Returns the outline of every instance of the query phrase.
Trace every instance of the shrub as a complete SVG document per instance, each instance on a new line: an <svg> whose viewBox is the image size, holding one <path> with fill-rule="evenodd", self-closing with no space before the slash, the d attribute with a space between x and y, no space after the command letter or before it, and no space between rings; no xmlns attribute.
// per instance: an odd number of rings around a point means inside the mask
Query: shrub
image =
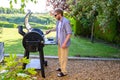
<svg viewBox="0 0 120 80"><path fill-rule="evenodd" d="M80 29L81 25L79 21L75 20L74 23L75 24L73 29L74 29L75 36L76 35L80 35L81 31L80 33Z"/></svg>
<svg viewBox="0 0 120 80"><path fill-rule="evenodd" d="M107 29L101 29L103 28L99 26L99 22L97 20L95 23L95 31L94 29L95 33L94 34L96 38L100 38L106 40L104 41L113 42L114 39L117 34L116 26L117 28L116 24L116 20L114 19L112 19L112 20L108 27L105 28Z"/></svg>
<svg viewBox="0 0 120 80"><path fill-rule="evenodd" d="M114 39L114 43L117 43L119 47L120 45L120 34L118 35L116 35Z"/></svg>
<svg viewBox="0 0 120 80"><path fill-rule="evenodd" d="M17 59L16 55L10 55L10 57L7 57L3 60L5 61L5 65L0 65L0 80L34 80L32 76L33 75L37 74L36 73L35 69L32 68L22 69L22 66L20 66L24 63L29 63L29 60L25 58L19 59ZM4 71L2 74L3 69Z"/></svg>

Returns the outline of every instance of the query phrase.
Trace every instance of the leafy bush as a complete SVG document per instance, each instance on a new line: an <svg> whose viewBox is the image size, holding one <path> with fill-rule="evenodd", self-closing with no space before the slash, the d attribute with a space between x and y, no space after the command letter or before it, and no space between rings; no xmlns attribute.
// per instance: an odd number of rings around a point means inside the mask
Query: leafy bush
<svg viewBox="0 0 120 80"><path fill-rule="evenodd" d="M29 60L25 58L19 59L18 60L16 55L10 55L10 57L7 57L3 60L5 61L5 65L0 65L0 80L34 80L34 78L32 76L36 74L36 73L35 69L32 68L22 69L22 66L20 66L24 63L29 63Z"/></svg>
<svg viewBox="0 0 120 80"><path fill-rule="evenodd" d="M99 22L97 20L95 23L95 31L94 29L95 33L94 33L96 38L100 38L110 42L114 42L115 35L116 37L117 35L116 26L117 28L116 24L116 20L114 19L112 19L112 20L108 27L105 28L107 29L103 29L99 26ZM119 39L115 39L117 40ZM116 41L116 42L117 42L118 41Z"/></svg>
<svg viewBox="0 0 120 80"><path fill-rule="evenodd" d="M74 35L75 35L88 36L86 37L90 36L90 26L89 28L87 27L83 27L82 23L78 20L72 20L71 22L73 23L71 23L73 26Z"/></svg>
<svg viewBox="0 0 120 80"><path fill-rule="evenodd" d="M75 1L74 5L72 5L71 4L73 4L73 1L69 0L68 1L68 2L70 5L70 15L72 17L76 20L75 26L76 25L76 26L74 30L75 31L75 35L84 35L82 36L88 35L88 37L90 33L92 33L92 29L91 29L90 29L92 25L90 25L94 23L93 20L94 18L91 16L97 16L96 19L98 23L97 24L95 31L94 36L98 38L103 39L109 42L117 42L120 40L115 36L120 35L120 33L117 32L117 23L115 22L119 21L120 15L120 0L79 0ZM76 24L80 24L81 24L80 26ZM113 40L118 40L116 41ZM91 30L91 32L89 31Z"/></svg>
<svg viewBox="0 0 120 80"><path fill-rule="evenodd" d="M114 43L117 43L119 47L120 45L120 35L116 35L118 36L115 36L114 41Z"/></svg>
<svg viewBox="0 0 120 80"><path fill-rule="evenodd" d="M81 31L80 27L81 29L81 25L79 21L77 20L76 19L74 29L75 35L80 35L81 34L80 30Z"/></svg>

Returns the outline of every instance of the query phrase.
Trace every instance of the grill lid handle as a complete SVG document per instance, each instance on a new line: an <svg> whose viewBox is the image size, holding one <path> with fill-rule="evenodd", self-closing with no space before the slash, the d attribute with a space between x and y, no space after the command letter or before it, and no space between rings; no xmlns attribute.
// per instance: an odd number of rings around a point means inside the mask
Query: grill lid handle
<svg viewBox="0 0 120 80"><path fill-rule="evenodd" d="M23 26L18 26L18 32L23 36L26 34L23 30Z"/></svg>

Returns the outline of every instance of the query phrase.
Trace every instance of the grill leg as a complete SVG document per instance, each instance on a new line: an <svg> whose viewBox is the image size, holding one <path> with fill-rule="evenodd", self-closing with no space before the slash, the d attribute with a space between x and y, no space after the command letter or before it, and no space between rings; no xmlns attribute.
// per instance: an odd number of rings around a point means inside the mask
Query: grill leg
<svg viewBox="0 0 120 80"><path fill-rule="evenodd" d="M29 51L25 50L24 54L24 58L27 57L25 58L29 59ZM23 69L27 68L26 67L26 63L23 63Z"/></svg>
<svg viewBox="0 0 120 80"><path fill-rule="evenodd" d="M43 50L42 48L39 52L40 60L40 65L41 63L40 67L41 65L41 71L42 77L46 78L45 77L44 66L44 55Z"/></svg>

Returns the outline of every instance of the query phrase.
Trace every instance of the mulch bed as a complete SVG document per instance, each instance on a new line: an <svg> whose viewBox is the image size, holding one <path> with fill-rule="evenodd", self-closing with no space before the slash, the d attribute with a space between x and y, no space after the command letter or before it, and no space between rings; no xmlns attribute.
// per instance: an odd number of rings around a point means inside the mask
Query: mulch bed
<svg viewBox="0 0 120 80"><path fill-rule="evenodd" d="M49 66L45 67L45 72L46 78L42 78L41 75L40 71L37 72L39 73L35 76L37 76L37 80L120 80L120 61L104 61L88 60L78 60L70 59L68 62L68 75L63 77L57 77L57 74L58 72L54 70L58 67L58 59L44 59L48 61L48 65Z"/></svg>

